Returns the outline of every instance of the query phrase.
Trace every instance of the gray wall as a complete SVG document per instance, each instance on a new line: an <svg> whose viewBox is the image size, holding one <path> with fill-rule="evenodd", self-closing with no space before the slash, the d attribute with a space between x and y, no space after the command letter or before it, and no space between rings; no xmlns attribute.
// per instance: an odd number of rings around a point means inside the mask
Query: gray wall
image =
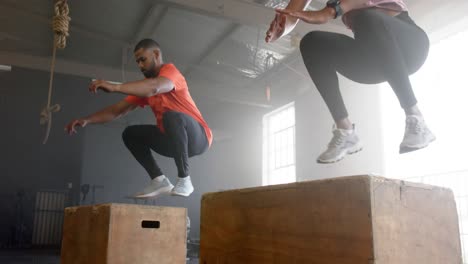
<svg viewBox="0 0 468 264"><path fill-rule="evenodd" d="M15 70L10 73L2 73L2 87L19 87L15 89L2 89L2 94L8 93L10 98L16 97L16 104L11 101L6 106L8 126L16 129L2 131L2 140L9 151L2 154L8 161L1 164L8 180L14 187L5 192L11 196L19 186L33 186L27 188L63 188L67 182L73 182L76 188L80 183L105 187L96 191L94 197L90 191L84 204L116 202L133 203L126 196L140 190L150 179L126 149L121 140L121 133L127 125L146 123L154 124L154 117L149 109L140 109L124 118L109 124L89 126L71 138L62 133L63 126L72 118L84 116L122 99L123 95L111 95L107 94L89 95L86 88L90 80L67 76L58 76L54 96L62 105L64 111L55 115L53 132L49 144L43 147L40 143L42 134L38 125L38 110L45 99L47 84L47 75L41 72ZM310 80L293 81L294 87L288 89L291 76L286 70L282 79L273 82L273 107L268 109L237 104L214 102L194 95L195 100L215 134L215 140L211 149L203 155L191 159L192 177L196 189L190 198L162 197L156 201L156 205L187 207L192 221L191 237L199 238L200 199L203 193L218 190L259 186L262 182L262 114L291 101L296 101L296 117L297 171L298 181L356 174L380 173L382 169L379 99L379 91L376 87L368 86L363 87L343 80L343 93L362 140L366 148L363 152L334 165L318 165L315 160L331 138L332 119ZM168 177L175 183L177 173L173 160L155 154L156 159ZM32 90L35 96L25 96L24 87L39 87ZM28 105L22 109L27 111L13 111L17 105ZM20 174L28 181L18 180ZM13 135L17 136L15 141L10 140ZM41 180L33 176L41 174ZM24 162L29 162L27 166L23 166ZM59 157L59 162L52 162Z"/></svg>
<svg viewBox="0 0 468 264"><path fill-rule="evenodd" d="M132 113L127 117L106 125L98 125L80 129L78 134L70 137L63 133L63 126L74 118L84 116L122 99L122 95L97 94L92 96L87 90L89 79L57 74L54 86L54 102L59 102L62 106L62 111L54 116L52 133L48 145L41 145L43 130L39 125L39 111L46 100L48 80L48 73L15 68L12 72L0 73L2 112L6 114L1 140L2 158L1 166L3 178L7 184L2 185L0 192L0 212L6 216L1 218L0 238L6 241L9 231L9 227L15 223L15 206L12 202L18 189L25 189L27 193L28 228L31 228L32 207L34 193L40 189L66 189L68 181L73 183L74 203L79 201L79 184L102 185L105 189L96 189L94 200L91 191L84 203L134 202L123 197L138 191L148 183L148 176L126 149L121 140L121 134L126 125L145 123L154 123L154 117L149 109L141 109ZM254 107L215 102L194 96L200 109L215 133L215 141L212 147L206 154L192 159L192 176L196 191L189 199L170 197L158 200L157 204L167 206L181 206L189 208L193 228L192 237L199 237L199 216L200 200L202 193L224 189L238 188L261 185L261 119L264 109ZM167 176L175 183L176 177L176 170L173 160L155 155Z"/></svg>
<svg viewBox="0 0 468 264"><path fill-rule="evenodd" d="M44 127L39 125L39 113L47 101L48 83L49 74L45 72L22 69L14 67L11 72L0 72L0 111L2 115L0 143L1 156L0 161L0 170L2 182L0 186L0 245L5 244L10 235L10 229L17 221L17 205L16 194L20 189L25 192L24 208L22 212L25 218L26 233L30 235L32 226L32 213L35 194L40 189L68 190L68 183L73 183L72 202L76 201L81 178L83 137L79 136L72 140L64 133L63 128L69 116L86 107L82 99L87 93L80 89L86 83L85 79L57 74L54 81L53 103L61 103L62 111L53 115L53 125L47 145L42 145L42 140L45 133Z"/></svg>

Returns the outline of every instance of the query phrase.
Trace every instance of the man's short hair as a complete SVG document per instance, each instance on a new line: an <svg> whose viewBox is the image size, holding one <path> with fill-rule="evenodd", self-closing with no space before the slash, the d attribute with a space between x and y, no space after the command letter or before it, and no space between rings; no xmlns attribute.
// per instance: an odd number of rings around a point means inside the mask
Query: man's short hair
<svg viewBox="0 0 468 264"><path fill-rule="evenodd" d="M145 49L157 48L160 49L160 47L159 43L152 39L144 39L140 41L135 45L134 52L142 48Z"/></svg>

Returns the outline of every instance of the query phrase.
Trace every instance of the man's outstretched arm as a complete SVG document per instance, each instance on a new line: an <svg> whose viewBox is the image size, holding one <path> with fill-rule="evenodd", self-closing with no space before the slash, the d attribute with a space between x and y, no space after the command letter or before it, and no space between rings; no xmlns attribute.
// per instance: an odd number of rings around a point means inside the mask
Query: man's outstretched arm
<svg viewBox="0 0 468 264"><path fill-rule="evenodd" d="M138 106L123 100L107 107L86 117L76 119L72 121L66 125L65 130L68 134L72 134L77 132L76 129L78 127L84 127L89 124L100 124L110 122L122 116L135 109Z"/></svg>
<svg viewBox="0 0 468 264"><path fill-rule="evenodd" d="M89 90L95 94L98 90L102 90L106 92L116 92L128 95L132 95L140 97L150 97L158 94L170 92L174 89L174 83L167 78L163 77L158 77L156 78L152 78L120 84L115 84L102 80L97 80L91 83Z"/></svg>

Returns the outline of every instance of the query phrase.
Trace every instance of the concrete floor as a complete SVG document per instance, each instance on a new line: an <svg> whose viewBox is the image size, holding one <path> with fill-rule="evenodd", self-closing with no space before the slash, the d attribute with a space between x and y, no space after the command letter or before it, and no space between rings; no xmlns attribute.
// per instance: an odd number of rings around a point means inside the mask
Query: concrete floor
<svg viewBox="0 0 468 264"><path fill-rule="evenodd" d="M60 254L58 251L48 250L0 250L0 263L3 264L60 264ZM198 259L188 260L186 264L198 264Z"/></svg>
<svg viewBox="0 0 468 264"><path fill-rule="evenodd" d="M5 264L60 264L60 255L59 251L55 250L36 250L29 249L25 250L0 250L0 263Z"/></svg>

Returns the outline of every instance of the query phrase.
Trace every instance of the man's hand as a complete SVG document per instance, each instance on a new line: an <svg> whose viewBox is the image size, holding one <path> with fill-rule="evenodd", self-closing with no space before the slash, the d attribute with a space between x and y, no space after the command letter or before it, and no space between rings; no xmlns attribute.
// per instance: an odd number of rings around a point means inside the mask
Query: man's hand
<svg viewBox="0 0 468 264"><path fill-rule="evenodd" d="M96 80L92 82L89 87L89 91L96 94L98 89L108 93L117 92L119 87L119 85L118 84L114 84L103 80Z"/></svg>
<svg viewBox="0 0 468 264"><path fill-rule="evenodd" d="M280 13L276 13L275 17L271 23L269 28L266 34L265 40L267 43L272 42L278 39L283 35L285 31L286 21L286 15Z"/></svg>
<svg viewBox="0 0 468 264"><path fill-rule="evenodd" d="M70 123L66 125L65 130L69 135L73 135L71 134L77 133L76 128L77 127L85 127L89 122L88 120L84 119L77 119L70 122Z"/></svg>

